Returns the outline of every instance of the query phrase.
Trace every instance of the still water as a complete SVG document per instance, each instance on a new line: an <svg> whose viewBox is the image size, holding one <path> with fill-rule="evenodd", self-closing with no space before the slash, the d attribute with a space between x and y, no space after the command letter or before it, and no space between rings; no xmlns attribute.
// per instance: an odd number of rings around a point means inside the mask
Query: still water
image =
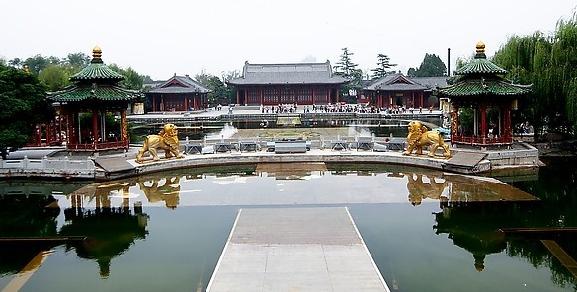
<svg viewBox="0 0 577 292"><path fill-rule="evenodd" d="M540 227L577 227L577 196L575 189L576 169L569 167L574 161L549 161L550 166L542 168L536 181L503 184L487 178L473 178L414 168L380 165L271 164L182 170L119 181L94 184L66 184L54 182L0 182L0 288L19 288L24 291L204 291L240 208L331 206L347 206L381 273L392 291L576 291L577 279L540 243L542 239L553 240L574 259L577 255L577 242L572 234L557 234L542 236L506 235L496 231L500 228ZM29 237L51 240L21 240ZM83 241L72 236L87 237ZM17 242L5 238L21 238Z"/></svg>

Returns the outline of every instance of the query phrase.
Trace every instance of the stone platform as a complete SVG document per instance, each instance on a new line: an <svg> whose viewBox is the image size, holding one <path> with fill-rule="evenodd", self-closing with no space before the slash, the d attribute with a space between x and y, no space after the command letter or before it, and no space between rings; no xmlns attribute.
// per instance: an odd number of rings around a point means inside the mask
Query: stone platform
<svg viewBox="0 0 577 292"><path fill-rule="evenodd" d="M249 292L270 291L390 291L375 264L347 209L342 207L336 208L279 208L245 209L240 210L228 240L207 287L208 292L233 291L245 291Z"/></svg>

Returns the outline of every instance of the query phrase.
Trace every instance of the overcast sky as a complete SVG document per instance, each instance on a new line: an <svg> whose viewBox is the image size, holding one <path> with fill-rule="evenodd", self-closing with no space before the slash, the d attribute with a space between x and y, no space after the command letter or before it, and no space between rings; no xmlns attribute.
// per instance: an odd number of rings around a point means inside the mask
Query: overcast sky
<svg viewBox="0 0 577 292"><path fill-rule="evenodd" d="M418 66L426 53L436 53L446 62L448 48L452 48L452 59L473 55L475 43L480 40L485 41L489 56L512 35L526 35L538 30L547 33L553 32L558 19L572 16L577 5L577 0L527 0L523 1L503 0L469 1L458 0L354 1L333 0L329 1L301 0L280 1L268 0L144 1L98 0L88 1L42 0L2 1L0 13L0 57L7 59L18 57L24 58L37 54L63 57L72 51L90 54L93 46L98 45L102 48L104 61L126 67L130 66L142 74L148 74L154 79L167 79L175 73L195 75L202 70L220 76L223 71L241 70L245 60L254 63L277 63L311 61L336 63L343 47L347 47L354 53L353 60L364 70L374 67L377 53L386 53L404 74L408 68Z"/></svg>

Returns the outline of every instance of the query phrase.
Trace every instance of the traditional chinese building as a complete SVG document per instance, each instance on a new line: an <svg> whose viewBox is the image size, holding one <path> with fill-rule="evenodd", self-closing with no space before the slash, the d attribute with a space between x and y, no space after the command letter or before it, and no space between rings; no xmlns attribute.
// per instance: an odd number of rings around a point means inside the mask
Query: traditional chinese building
<svg viewBox="0 0 577 292"><path fill-rule="evenodd" d="M210 91L210 90L188 76L180 76L174 75L172 78L153 88L145 94L153 112L160 111L187 111L204 109L208 106L207 95Z"/></svg>
<svg viewBox="0 0 577 292"><path fill-rule="evenodd" d="M456 144L465 144L481 146L511 144L513 140L512 136L511 111L516 108L518 98L529 93L532 85L522 85L514 84L502 76L508 72L487 59L485 53L485 45L480 41L476 46L476 54L473 60L456 71L456 79L453 84L439 89L439 95L450 99L452 107L451 118L451 143ZM466 111L472 114L472 127L466 127L460 120Z"/></svg>
<svg viewBox="0 0 577 292"><path fill-rule="evenodd" d="M438 107L438 99L431 97L434 89L438 86L446 85L446 77L431 77L411 78L399 73L393 73L370 82L363 87L363 93L365 100L378 107L383 108L403 107L408 108L423 108Z"/></svg>
<svg viewBox="0 0 577 292"><path fill-rule="evenodd" d="M349 81L347 79L333 74L331 65L329 61L322 63L267 64L250 64L246 62L243 68L243 72L242 77L228 81L228 84L234 86L236 91L236 103L242 105L262 105L297 104L306 105L335 103L339 102L339 93L342 85Z"/></svg>
<svg viewBox="0 0 577 292"><path fill-rule="evenodd" d="M68 150L90 150L90 151L128 148L129 140L127 128L126 112L130 103L135 101L142 97L141 93L123 88L119 83L125 77L105 65L101 57L103 52L96 46L93 50L93 57L89 65L69 79L74 83L61 91L49 93L49 99L60 104L60 118L66 120L66 145Z"/></svg>

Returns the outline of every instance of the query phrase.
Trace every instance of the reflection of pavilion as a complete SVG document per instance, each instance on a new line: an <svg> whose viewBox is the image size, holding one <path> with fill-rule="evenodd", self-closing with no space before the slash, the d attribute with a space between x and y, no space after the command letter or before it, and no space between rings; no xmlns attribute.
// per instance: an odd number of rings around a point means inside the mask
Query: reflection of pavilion
<svg viewBox="0 0 577 292"><path fill-rule="evenodd" d="M141 213L140 209L135 206L134 211L131 211L129 207L123 204L119 207L114 207L110 206L110 201L107 196L96 196L97 200L100 200L100 205L93 210L88 210L85 208L74 206L65 210L65 218L68 223L63 226L59 233L62 236L84 236L88 238L84 241L67 243L67 246L74 247L78 256L84 258L96 260L100 268L100 275L103 277L108 277L110 272L110 263L113 258L122 254L138 239L144 239L147 233L146 228L148 220L148 215Z"/></svg>

